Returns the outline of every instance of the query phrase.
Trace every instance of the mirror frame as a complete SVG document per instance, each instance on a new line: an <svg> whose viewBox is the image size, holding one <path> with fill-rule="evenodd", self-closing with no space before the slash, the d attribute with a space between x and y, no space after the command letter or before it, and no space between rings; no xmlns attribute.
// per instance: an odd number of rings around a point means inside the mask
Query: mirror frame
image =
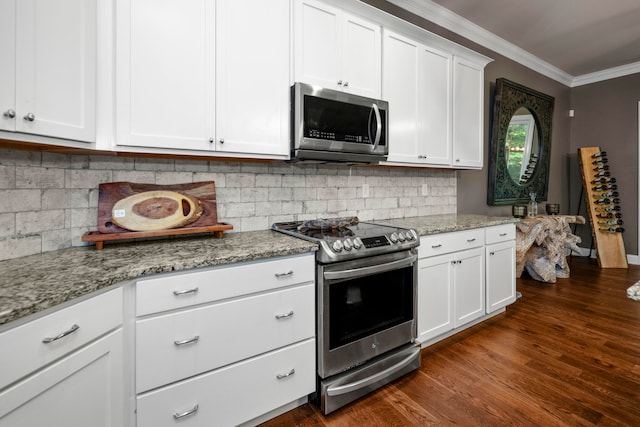
<svg viewBox="0 0 640 427"><path fill-rule="evenodd" d="M550 96L504 78L500 78L496 80L490 143L487 201L488 205L501 205L526 204L530 199L529 193L536 192L536 201L546 201L548 191L552 122L554 103L554 97ZM535 169L529 180L523 184L515 182L508 172L505 156L505 142L508 128L512 117L521 106L528 109L533 116L538 133L540 148L540 155Z"/></svg>

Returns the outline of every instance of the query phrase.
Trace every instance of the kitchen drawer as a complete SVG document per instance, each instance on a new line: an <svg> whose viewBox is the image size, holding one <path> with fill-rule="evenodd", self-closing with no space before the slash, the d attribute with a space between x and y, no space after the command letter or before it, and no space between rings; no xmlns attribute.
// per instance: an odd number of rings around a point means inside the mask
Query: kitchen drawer
<svg viewBox="0 0 640 427"><path fill-rule="evenodd" d="M313 252L305 255L276 258L265 261L259 261L222 266L189 273L177 273L139 281L136 284L136 315L140 316L239 296L314 281L315 277L315 260Z"/></svg>
<svg viewBox="0 0 640 427"><path fill-rule="evenodd" d="M422 258L444 254L468 249L483 246L484 244L485 233L483 228L462 231L437 234L420 237L419 257Z"/></svg>
<svg viewBox="0 0 640 427"><path fill-rule="evenodd" d="M183 427L208 426L226 426L237 425L257 417L283 405L301 398L315 390L315 339L309 340L232 365L141 395L137 397L137 427L158 427L179 425ZM176 421L175 414L191 411L197 407L196 411ZM226 347L235 345L236 340L223 343Z"/></svg>
<svg viewBox="0 0 640 427"><path fill-rule="evenodd" d="M315 336L315 285L310 284L223 302L216 304L136 321L136 391L140 392L226 365ZM191 341L177 346L176 341Z"/></svg>
<svg viewBox="0 0 640 427"><path fill-rule="evenodd" d="M505 224L500 226L487 227L485 230L485 236L486 244L492 244L516 239L515 232L515 224Z"/></svg>
<svg viewBox="0 0 640 427"><path fill-rule="evenodd" d="M123 298L122 289L118 288L103 294L96 296L4 332L0 336L0 389L20 378L38 369L93 340L122 324L123 314ZM73 325L77 325L78 329L52 342L44 343L44 339L57 337L71 330Z"/></svg>

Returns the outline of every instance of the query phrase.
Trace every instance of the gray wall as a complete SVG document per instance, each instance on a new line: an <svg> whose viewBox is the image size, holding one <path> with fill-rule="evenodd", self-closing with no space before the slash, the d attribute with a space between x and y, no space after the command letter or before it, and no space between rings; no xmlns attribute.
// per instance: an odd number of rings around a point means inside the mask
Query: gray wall
<svg viewBox="0 0 640 427"><path fill-rule="evenodd" d="M612 176L616 178L621 201L625 232L623 236L626 252L630 254L638 254L638 103L640 99L640 74L636 74L571 89L571 108L575 110L575 117L571 119L571 151L576 153L578 148L598 146L607 153Z"/></svg>

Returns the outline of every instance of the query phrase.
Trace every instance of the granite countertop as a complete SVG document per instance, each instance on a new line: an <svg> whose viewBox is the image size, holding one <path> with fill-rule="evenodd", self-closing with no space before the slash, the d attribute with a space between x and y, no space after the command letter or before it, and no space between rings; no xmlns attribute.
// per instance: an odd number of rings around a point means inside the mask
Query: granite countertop
<svg viewBox="0 0 640 427"><path fill-rule="evenodd" d="M225 233L222 238L209 237L177 238L173 239L106 245L103 250L96 250L94 246L65 249L0 262L0 325L10 322L125 281L156 273L184 270L278 256L317 251L318 245L270 230L251 232Z"/></svg>
<svg viewBox="0 0 640 427"><path fill-rule="evenodd" d="M316 251L319 247L314 243L269 230L265 231L226 233L221 238L209 237L198 237L115 244L106 244L104 249L99 251L93 246L65 249L0 262L0 326L125 281L156 273L176 271ZM457 215L447 214L379 221L374 221L399 227L415 229L420 236L517 222L515 218L477 215Z"/></svg>
<svg viewBox="0 0 640 427"><path fill-rule="evenodd" d="M435 215L405 218L380 221L378 222L391 225L398 227L414 229L420 236L478 228L506 224L519 222L519 219L511 217L478 215L463 214L459 215L451 214L444 214L440 215Z"/></svg>

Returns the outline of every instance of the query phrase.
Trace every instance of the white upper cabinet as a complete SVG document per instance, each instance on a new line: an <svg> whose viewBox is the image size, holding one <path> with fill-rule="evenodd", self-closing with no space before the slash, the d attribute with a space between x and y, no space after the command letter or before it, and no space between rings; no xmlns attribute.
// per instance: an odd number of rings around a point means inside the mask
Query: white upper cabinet
<svg viewBox="0 0 640 427"><path fill-rule="evenodd" d="M380 25L352 15L330 5L312 0L296 0L295 7L294 55L295 59L295 80L328 88L352 93L373 98L380 98L381 90L381 29Z"/></svg>
<svg viewBox="0 0 640 427"><path fill-rule="evenodd" d="M482 168L483 164L484 116L483 76L484 65L456 57L453 63L453 153L453 167Z"/></svg>
<svg viewBox="0 0 640 427"><path fill-rule="evenodd" d="M0 130L15 131L16 118L15 105L15 68L16 36L15 32L16 26L15 15L16 17L16 0L0 0L0 57L3 58L3 64L0 68Z"/></svg>
<svg viewBox="0 0 640 427"><path fill-rule="evenodd" d="M94 142L96 129L96 57L97 17L95 0L0 0L0 52L3 62L0 72L0 130L80 141Z"/></svg>
<svg viewBox="0 0 640 427"><path fill-rule="evenodd" d="M450 166L451 162L451 55L425 46L412 40L385 30L383 40L384 50L383 98L390 102L390 126L389 131L390 151L388 161L398 163Z"/></svg>
<svg viewBox="0 0 640 427"><path fill-rule="evenodd" d="M459 57L443 49L438 49L416 40L385 29L383 33L383 79L382 98L389 101L389 152L388 163L406 165L482 169L483 161L483 122L484 118L483 95L483 71L487 59L483 57L475 61Z"/></svg>
<svg viewBox="0 0 640 427"><path fill-rule="evenodd" d="M215 127L214 79L215 75L214 63L215 41L214 33L215 3L209 0L132 0L119 2L117 6L117 144L146 147L210 150L211 145L207 136L214 137Z"/></svg>
<svg viewBox="0 0 640 427"><path fill-rule="evenodd" d="M266 2L254 0L121 0L117 8L117 145L156 148L161 152L167 150L198 150L206 154L217 152L226 154L287 156L288 152L289 84L289 0Z"/></svg>
<svg viewBox="0 0 640 427"><path fill-rule="evenodd" d="M216 51L216 150L231 153L251 153L277 155L289 155L290 85L290 0L223 0L217 0Z"/></svg>

